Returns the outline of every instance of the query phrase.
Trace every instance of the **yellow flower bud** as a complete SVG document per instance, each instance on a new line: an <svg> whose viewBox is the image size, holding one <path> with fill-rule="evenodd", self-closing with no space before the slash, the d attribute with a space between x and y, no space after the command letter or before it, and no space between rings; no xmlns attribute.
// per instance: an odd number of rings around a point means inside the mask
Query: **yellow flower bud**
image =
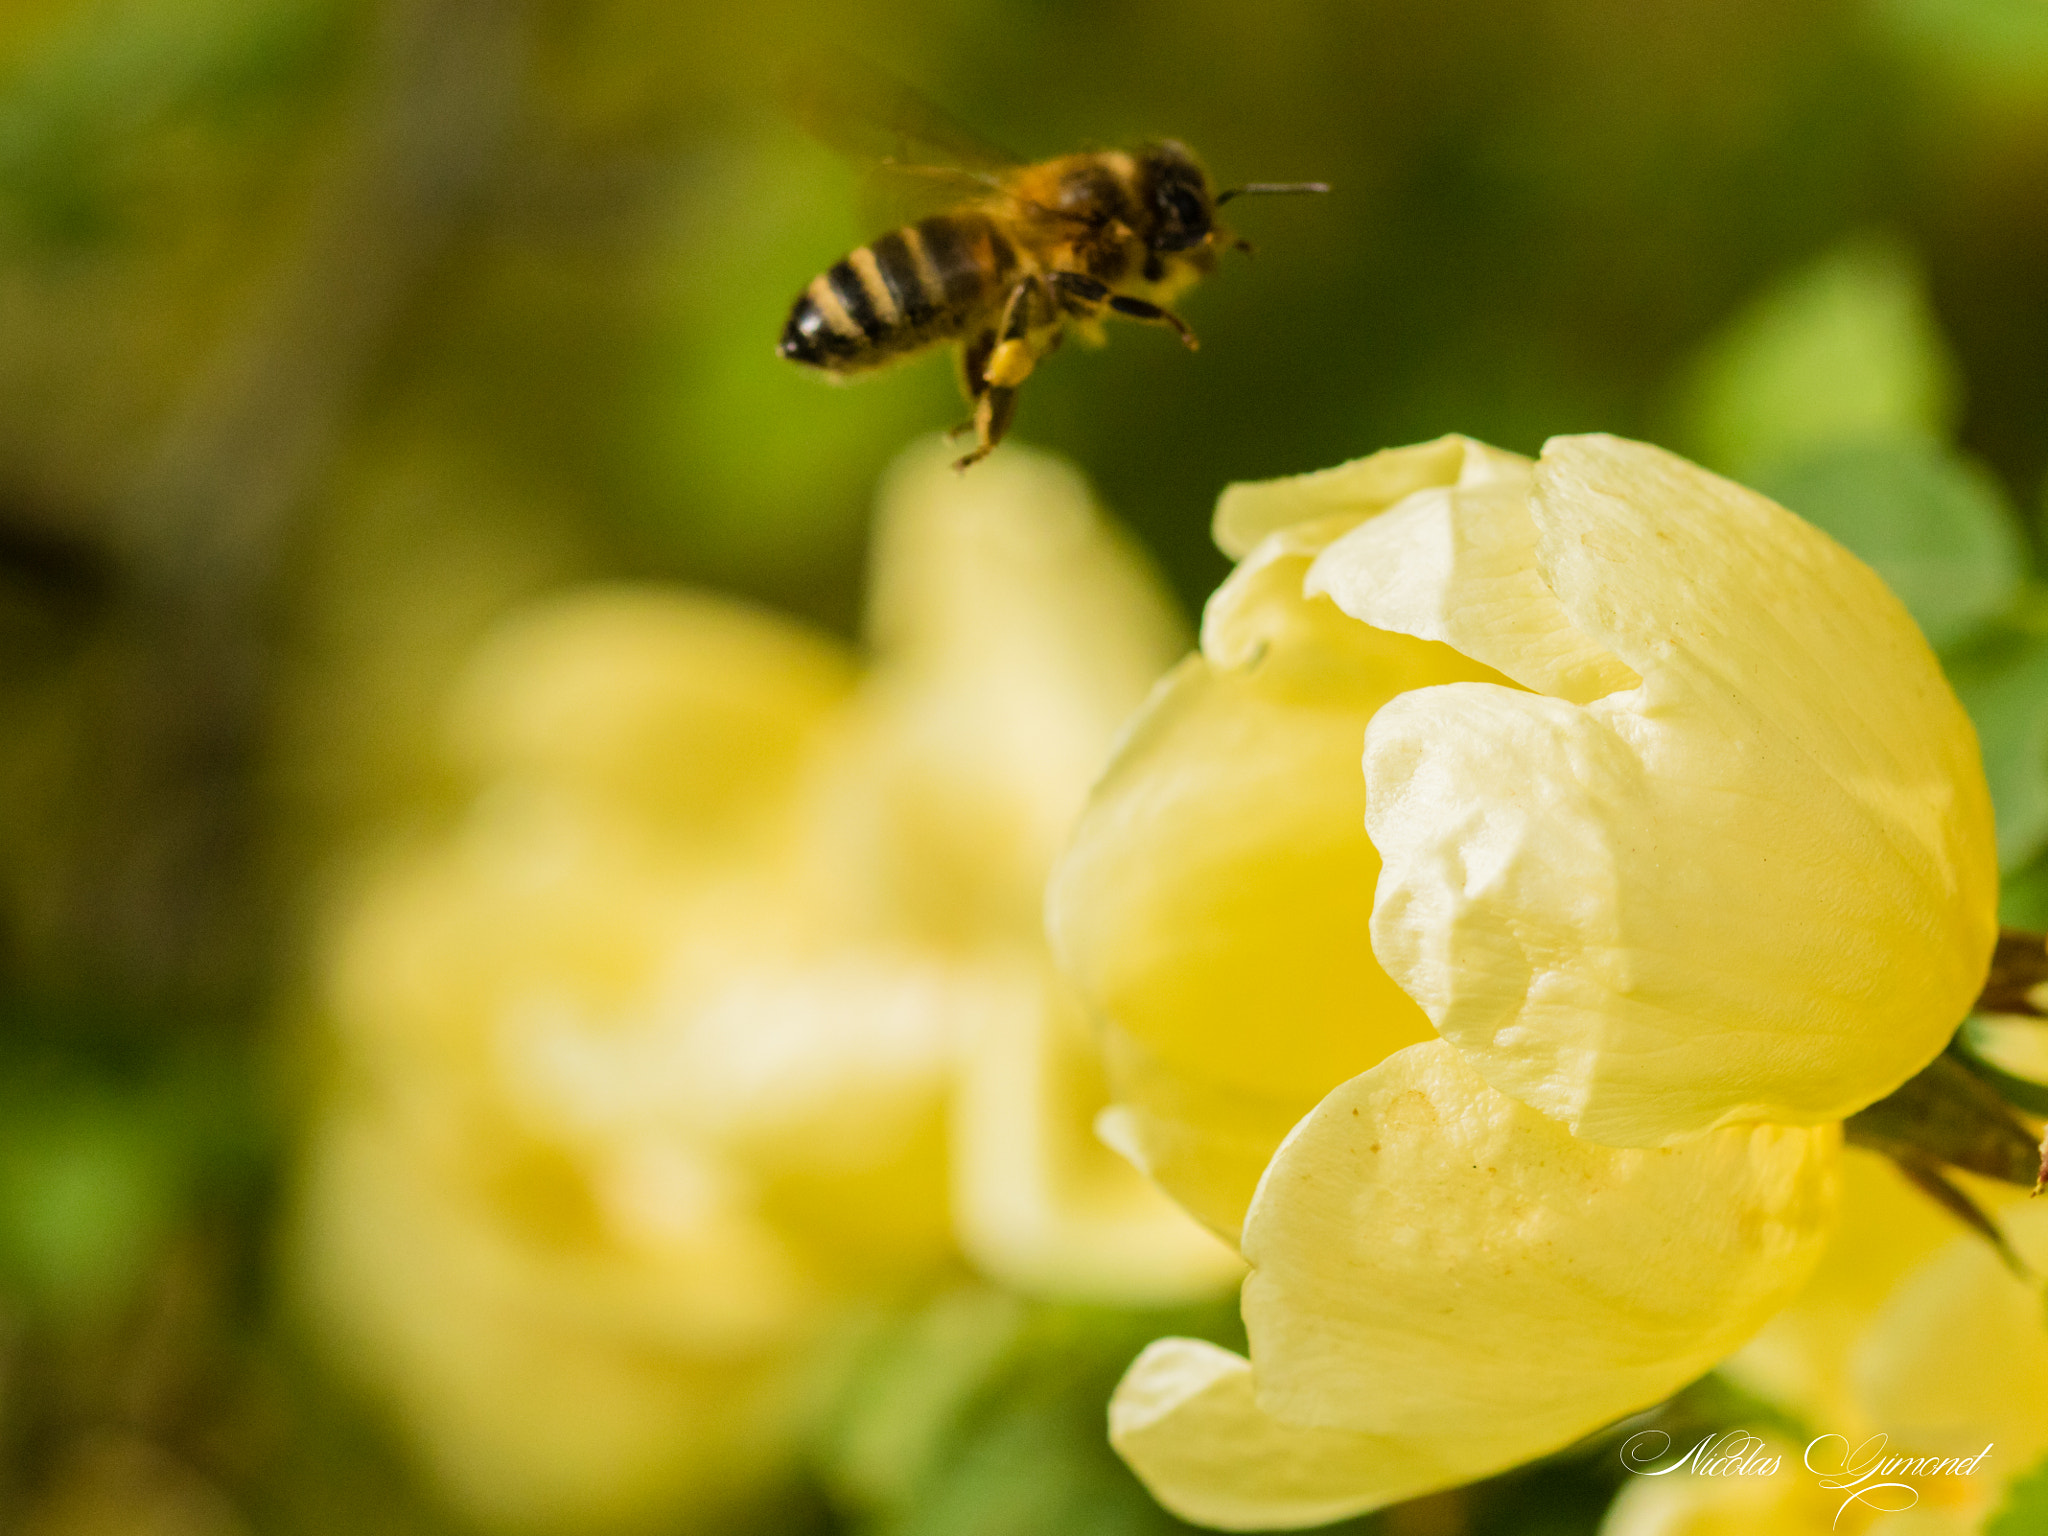
<svg viewBox="0 0 2048 1536"><path fill-rule="evenodd" d="M1738 1344L1795 1294L1821 1253L1835 1198L1839 1119L1893 1090L1939 1051L1980 985L1993 940L1996 885L1989 803L1971 727L1906 612L1861 562L1779 506L1652 447L1598 437L1552 440L1537 464L1454 437L1224 494L1216 536L1241 562L1207 607L1201 643L1131 724L1054 876L1047 912L1057 954L1104 1022L1113 1105L1104 1134L1245 1254L1250 1363L1167 1340L1133 1368L1111 1417L1118 1444L1167 1505L1195 1519L1241 1528L1316 1523L1512 1465L1669 1393Z"/></svg>
<svg viewBox="0 0 2048 1536"><path fill-rule="evenodd" d="M1367 738L1368 827L1388 866L1375 900L1372 943L1383 964L1493 1085L1611 1145L1653 1145L1745 1119L1810 1124L1841 1118L1888 1093L1937 1054L1978 993L1995 935L1996 876L1989 800L1971 726L1907 613L1870 570L1811 526L1764 499L1651 447L1589 437L1551 442L1526 500L1540 590L1495 597L1494 543L1466 527L1490 517L1455 495L1404 506L1403 519L1440 526L1455 549L1439 609L1447 637L1487 657L1531 692L1473 686L1405 696L1376 718ZM1310 577L1355 616L1380 617L1375 548L1414 533L1384 519L1363 526ZM1587 644L1643 680L1633 687L1587 670Z"/></svg>

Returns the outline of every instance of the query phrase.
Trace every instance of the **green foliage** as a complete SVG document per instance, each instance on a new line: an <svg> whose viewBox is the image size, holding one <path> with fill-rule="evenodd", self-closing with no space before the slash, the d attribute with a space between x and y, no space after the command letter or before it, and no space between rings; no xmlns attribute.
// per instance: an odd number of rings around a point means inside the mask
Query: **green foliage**
<svg viewBox="0 0 2048 1536"><path fill-rule="evenodd" d="M802 371L773 356L773 340L804 283L876 232L853 221L853 179L791 135L714 168L729 215L696 231L649 344L649 384L636 454L644 468L639 493L655 526L673 520L669 534L697 566L727 581L789 583L817 564L856 568L873 486L888 462L913 438L947 428L968 414L945 356L927 356L875 377L844 384ZM838 200L801 195L821 164L846 184Z"/></svg>
<svg viewBox="0 0 2048 1536"><path fill-rule="evenodd" d="M828 1443L827 1461L834 1485L856 1506L873 1509L905 1508L913 1503L919 1487L937 1473L935 1463L960 1417L1017 1348L1026 1320L1025 1304L1005 1293L974 1287L936 1297L921 1310L886 1326L868 1351L840 1409Z"/></svg>
<svg viewBox="0 0 2048 1536"><path fill-rule="evenodd" d="M2001 883L1999 921L2004 925L2048 932L2048 857L2038 857L2031 862L2007 873Z"/></svg>
<svg viewBox="0 0 2048 1536"><path fill-rule="evenodd" d="M2048 1085L2009 1071L2000 1065L1992 1022L1980 1016L1967 1020L1950 1047L1950 1052L1973 1073L1996 1090L2011 1105L2030 1115L2048 1117Z"/></svg>
<svg viewBox="0 0 2048 1536"><path fill-rule="evenodd" d="M229 119L259 102L276 102L332 67L343 10L339 0L118 0L83 9L12 70L0 69L0 210L19 231L45 241L68 243L104 238L119 231L134 189L129 180L146 159L164 160L164 146L143 147L144 135L178 113Z"/></svg>
<svg viewBox="0 0 2048 1536"><path fill-rule="evenodd" d="M972 1529L979 1536L1156 1536L1190 1529L1160 1509L1108 1447L1104 1417L1111 1392L1132 1358L1152 1339L1176 1333L1243 1346L1232 1302L1168 1311L1133 1311L1032 1303L981 1288L949 1294L885 1327L869 1348L822 1451L828 1482L847 1504L866 1513L860 1529L872 1536L944 1536Z"/></svg>
<svg viewBox="0 0 2048 1536"><path fill-rule="evenodd" d="M1947 438L1956 413L1955 368L1925 298L1920 268L1907 251L1891 240L1863 238L1838 248L1770 288L1709 342L1682 394L1682 424L1690 448L1704 463L1746 481L1823 449L1903 439L1938 442Z"/></svg>
<svg viewBox="0 0 2048 1536"><path fill-rule="evenodd" d="M68 1056L7 1041L12 1048L0 1055L0 1287L61 1323L101 1318L128 1298L173 1233L194 1216L195 1201L242 1181L266 1149L239 1075L215 1059L163 1060L140 1067L70 1051Z"/></svg>
<svg viewBox="0 0 2048 1536"><path fill-rule="evenodd" d="M1955 368L1927 300L1917 261L1895 242L1863 239L1846 244L1768 290L1708 343L1681 393L1683 429L1695 454L1801 513L1871 565L1899 597L1938 651L1978 731L1996 811L2001 868L2032 873L2011 884L2005 900L2009 921L2048 918L2048 863L2032 868L2048 849L2048 644L2031 618L2028 545L2004 489L1987 469L1948 446L1956 414Z"/></svg>
<svg viewBox="0 0 2048 1536"><path fill-rule="evenodd" d="M1984 1536L2041 1536L2048 1531L2048 1457L2044 1459L2008 1486L2005 1502L1984 1526Z"/></svg>
<svg viewBox="0 0 2048 1536"><path fill-rule="evenodd" d="M2048 9L2033 0L1878 0L1873 10L1880 27L1899 47L1913 50L1920 59L1941 64L1963 85L1986 95L2040 99L2048 96Z"/></svg>
<svg viewBox="0 0 2048 1536"><path fill-rule="evenodd" d="M1997 817L2000 867L2017 871L2048 849L2048 637L2008 632L1949 660L1950 677L1977 727Z"/></svg>
<svg viewBox="0 0 2048 1536"><path fill-rule="evenodd" d="M2023 579L2026 553L2018 522L1996 480L1984 469L1926 440L1904 437L1841 445L1795 459L1756 479L1757 487L1825 530L1870 564L1907 606L1932 645L1943 650L1978 633L2009 606Z"/></svg>
<svg viewBox="0 0 2048 1536"><path fill-rule="evenodd" d="M165 1231L176 1204L176 1190L150 1136L116 1103L80 1096L11 1115L0 1148L0 1249L6 1268L29 1293L48 1306L66 1311L95 1311L127 1292Z"/></svg>

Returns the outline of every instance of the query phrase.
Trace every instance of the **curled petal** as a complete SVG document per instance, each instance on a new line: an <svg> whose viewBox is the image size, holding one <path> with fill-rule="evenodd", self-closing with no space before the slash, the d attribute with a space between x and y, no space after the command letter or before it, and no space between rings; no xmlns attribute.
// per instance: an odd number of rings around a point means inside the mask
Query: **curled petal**
<svg viewBox="0 0 2048 1536"><path fill-rule="evenodd" d="M1358 525L1358 515L1345 513L1288 526L1265 537L1235 568L1204 606L1200 640L1202 655L1216 667L1234 670L1258 667L1276 654L1287 659L1289 680L1298 690L1315 684L1347 691L1356 686L1344 667L1355 639L1328 605L1304 600L1304 572L1323 550Z"/></svg>
<svg viewBox="0 0 2048 1536"><path fill-rule="evenodd" d="M1910 618L1871 572L1819 532L1763 498L1645 445L1591 438L1554 440L1538 468L1532 512L1543 584L1578 634L1642 678L1641 686L1584 702L1466 686L1412 693L1378 712L1367 735L1368 829L1385 862L1372 929L1379 960L1494 1086L1610 1145L1656 1146L1747 1119L1810 1125L1841 1118L1889 1092L1937 1053L1977 993L1994 936L1995 870L1989 805L1972 730ZM1404 616L1361 595L1356 608L1375 624Z"/></svg>
<svg viewBox="0 0 2048 1536"><path fill-rule="evenodd" d="M1111 1442L1163 1505L1189 1522L1229 1530L1290 1528L1322 1524L1468 1480L1487 1457L1489 1431L1479 1422L1463 1445L1425 1446L1395 1437L1281 1424L1255 1402L1252 1367L1243 1357L1199 1340L1167 1337L1152 1344L1132 1363L1109 1407Z"/></svg>
<svg viewBox="0 0 2048 1536"><path fill-rule="evenodd" d="M1119 1100L1142 1095L1141 1111L1199 1125L1213 1107L1235 1121L1226 1135L1242 1141L1247 1109L1271 1136L1251 1150L1235 1207L1177 1185L1166 1159L1153 1166L1166 1186L1221 1231L1234 1232L1246 1196L1277 1139L1333 1085L1430 1032L1427 1020L1375 961L1367 933L1378 860L1363 828L1365 790L1355 754L1374 708L1404 689L1488 673L1447 648L1353 624L1325 600L1300 597L1306 555L1290 554L1271 567L1253 567L1232 599L1234 635L1258 637L1233 665L1193 656L1154 691L1094 794L1048 892L1047 926L1063 964L1090 1006L1136 1047L1112 1057L1111 1090ZM1119 1069L1134 1065L1148 1087Z"/></svg>
<svg viewBox="0 0 2048 1536"><path fill-rule="evenodd" d="M1097 1136L1178 1201L1190 1214L1233 1244L1238 1241L1246 1209L1271 1155L1303 1113L1296 1095L1266 1096L1175 1070L1114 1025L1101 1025L1100 1037L1108 1081L1113 1085L1114 1102L1096 1118Z"/></svg>
<svg viewBox="0 0 2048 1536"><path fill-rule="evenodd" d="M1800 1289L1818 1259L1835 1210L1839 1139L1837 1128L1733 1127L1673 1148L1619 1151L1574 1138L1553 1120L1489 1088L1447 1043L1413 1045L1334 1091L1288 1138L1262 1180L1246 1222L1242 1251L1254 1267L1243 1294L1260 1407L1283 1422L1453 1444L1483 1422L1514 1431L1501 1467L1545 1452L1671 1393L1739 1344Z"/></svg>
<svg viewBox="0 0 2048 1536"><path fill-rule="evenodd" d="M1576 630L1541 579L1536 564L1537 528L1526 507L1531 482L1523 475L1465 489L1447 487L1420 492L1336 540L1318 556L1307 578L1308 593L1327 592L1345 612L1382 628L1442 642L1535 691L1582 703L1639 684L1637 674Z"/></svg>
<svg viewBox="0 0 2048 1536"><path fill-rule="evenodd" d="M1171 1066L1252 1092L1296 1097L1304 1113L1330 1086L1427 1032L1427 1022L1374 964L1366 932L1377 863L1362 826L1364 790L1343 749L1362 738L1366 710L1277 699L1259 676L1221 672L1196 659L1179 671L1133 724L1125 749L1095 796L1050 892L1049 922L1064 959L1097 1007Z"/></svg>
<svg viewBox="0 0 2048 1536"><path fill-rule="evenodd" d="M1385 450L1326 470L1274 480L1230 485L1219 499L1213 522L1214 541L1231 558L1242 558L1272 533L1308 521L1343 515L1354 520L1377 513L1417 491L1433 487L1470 486L1527 476L1529 460L1462 436L1449 435L1427 443Z"/></svg>

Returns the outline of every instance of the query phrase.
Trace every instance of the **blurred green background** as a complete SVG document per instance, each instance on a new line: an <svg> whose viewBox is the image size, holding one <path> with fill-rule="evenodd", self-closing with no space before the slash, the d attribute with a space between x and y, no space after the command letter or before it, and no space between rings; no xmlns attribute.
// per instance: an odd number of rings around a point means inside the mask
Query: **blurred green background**
<svg viewBox="0 0 2048 1536"><path fill-rule="evenodd" d="M855 48L1028 157L1170 133L1198 148L1220 180L1326 178L1334 196L1239 205L1234 222L1259 245L1186 299L1202 352L1136 326L1051 360L1025 391L1016 436L1073 457L1154 553L1193 613L1225 568L1206 526L1223 483L1308 469L1454 429L1526 452L1557 431L1650 436L1773 491L1878 563L1941 647L1985 732L2016 918L2048 917L2048 605L2036 597L2048 442L2048 16L2037 0L1179 0L702 4L599 0L13 0L0 10L0 1529L38 1532L449 1530L378 1429L309 1360L273 1277L281 1173L317 1056L302 1025L306 929L332 871L377 831L447 803L435 715L454 664L494 615L580 577L632 574L712 584L851 632L876 474L908 440L960 416L948 363L935 357L842 391L774 358L785 309L810 276L866 238L858 174L789 125L769 84L793 51L821 40ZM924 1452L930 1475L1106 1487L1085 1510L1023 1498L1009 1524L927 1513L901 1530L1130 1531L1166 1528L1098 1443L1101 1397L1153 1322L1055 1313L1027 1318ZM1548 1469L1510 1495L1387 1517L1391 1529L1590 1530L1609 1484ZM834 1521L824 1495L785 1526Z"/></svg>

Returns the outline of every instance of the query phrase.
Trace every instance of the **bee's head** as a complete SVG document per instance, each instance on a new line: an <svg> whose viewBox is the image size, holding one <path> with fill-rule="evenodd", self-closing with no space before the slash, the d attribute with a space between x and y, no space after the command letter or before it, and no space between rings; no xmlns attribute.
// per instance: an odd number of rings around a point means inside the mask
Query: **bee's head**
<svg viewBox="0 0 2048 1536"><path fill-rule="evenodd" d="M1214 227L1215 199L1205 172L1184 145L1171 140L1149 145L1139 156L1139 191L1150 225L1145 237L1147 246L1155 252L1181 252L1204 243Z"/></svg>

